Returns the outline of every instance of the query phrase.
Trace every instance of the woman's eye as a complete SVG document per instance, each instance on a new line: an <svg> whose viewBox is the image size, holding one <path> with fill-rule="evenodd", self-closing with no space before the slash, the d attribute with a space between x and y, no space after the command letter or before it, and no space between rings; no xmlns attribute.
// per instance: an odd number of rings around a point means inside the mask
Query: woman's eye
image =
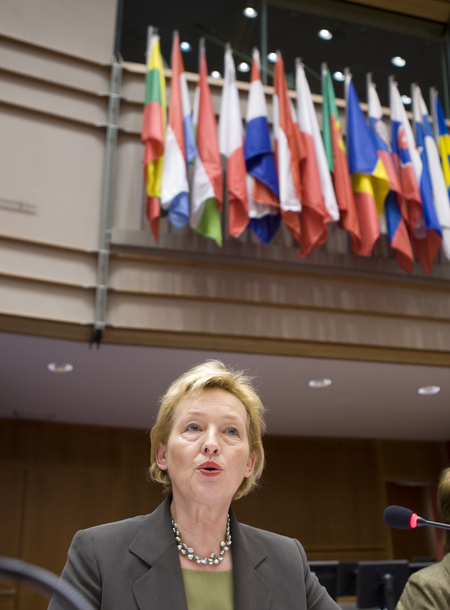
<svg viewBox="0 0 450 610"><path fill-rule="evenodd" d="M199 426L196 424L190 424L187 428L188 431L190 431L194 432L199 431Z"/></svg>
<svg viewBox="0 0 450 610"><path fill-rule="evenodd" d="M238 436L238 430L236 428L232 427L231 427L227 429L228 434L230 434L232 436Z"/></svg>

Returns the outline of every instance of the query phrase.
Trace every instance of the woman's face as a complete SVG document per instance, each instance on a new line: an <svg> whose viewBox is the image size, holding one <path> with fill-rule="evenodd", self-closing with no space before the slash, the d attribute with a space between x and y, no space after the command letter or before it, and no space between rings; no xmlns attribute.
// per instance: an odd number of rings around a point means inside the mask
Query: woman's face
<svg viewBox="0 0 450 610"><path fill-rule="evenodd" d="M156 461L161 470L168 470L171 480L174 500L184 499L189 502L209 503L213 502L229 504L244 478L251 475L256 457L254 452L250 452L247 431L247 414L245 408L239 399L229 392L219 389L208 389L193 397L182 398L175 408L172 428L167 444L160 444L156 450Z"/></svg>

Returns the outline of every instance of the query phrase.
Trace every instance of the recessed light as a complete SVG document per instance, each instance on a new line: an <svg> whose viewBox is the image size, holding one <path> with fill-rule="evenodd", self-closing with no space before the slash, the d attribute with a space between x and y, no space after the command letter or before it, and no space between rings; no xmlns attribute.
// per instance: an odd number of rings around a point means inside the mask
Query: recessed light
<svg viewBox="0 0 450 610"><path fill-rule="evenodd" d="M403 58L399 56L394 56L396 57L391 58L391 63L395 66L400 68L405 66L406 64L406 60Z"/></svg>
<svg viewBox="0 0 450 610"><path fill-rule="evenodd" d="M250 67L248 63L246 62L241 62L238 66L238 70L243 73L249 72L250 71Z"/></svg>
<svg viewBox="0 0 450 610"><path fill-rule="evenodd" d="M333 38L333 34L327 29L321 29L318 33L318 35L321 39L326 40L330 40Z"/></svg>
<svg viewBox="0 0 450 610"><path fill-rule="evenodd" d="M410 97L406 95L402 95L401 98L402 103L405 105L410 105L412 102L411 97Z"/></svg>
<svg viewBox="0 0 450 610"><path fill-rule="evenodd" d="M313 379L309 381L308 382L309 387L316 389L320 389L325 388L331 385L332 383L331 379L325 378L321 378L323 379Z"/></svg>
<svg viewBox="0 0 450 610"><path fill-rule="evenodd" d="M192 48L190 43L186 41L184 41L180 43L180 48L182 52L187 52L191 51L191 47Z"/></svg>
<svg viewBox="0 0 450 610"><path fill-rule="evenodd" d="M222 76L220 72L216 70L212 71L210 76L215 79L220 79Z"/></svg>
<svg viewBox="0 0 450 610"><path fill-rule="evenodd" d="M421 395L433 395L439 393L441 389L439 386L435 385L428 385L430 386L425 386L418 388L417 392Z"/></svg>
<svg viewBox="0 0 450 610"><path fill-rule="evenodd" d="M72 364L68 363L62 363L52 362L47 365L47 368L50 372L59 374L72 372L74 368Z"/></svg>
<svg viewBox="0 0 450 610"><path fill-rule="evenodd" d="M274 63L277 61L278 57L277 53L276 52L272 52L267 55L267 59L272 63Z"/></svg>
<svg viewBox="0 0 450 610"><path fill-rule="evenodd" d="M333 79L339 82L343 82L345 80L345 76L341 71L337 71L333 73Z"/></svg>
<svg viewBox="0 0 450 610"><path fill-rule="evenodd" d="M258 14L256 10L253 7L249 6L245 8L244 8L243 12L244 16L251 19L256 18Z"/></svg>

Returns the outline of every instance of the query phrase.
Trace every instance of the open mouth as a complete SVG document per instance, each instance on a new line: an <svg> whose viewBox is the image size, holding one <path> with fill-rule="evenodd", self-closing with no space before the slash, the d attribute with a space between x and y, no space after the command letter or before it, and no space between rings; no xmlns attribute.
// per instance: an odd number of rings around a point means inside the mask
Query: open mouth
<svg viewBox="0 0 450 610"><path fill-rule="evenodd" d="M198 467L198 470L204 474L208 476L209 475L215 475L219 474L222 470L219 466L213 463L204 463Z"/></svg>

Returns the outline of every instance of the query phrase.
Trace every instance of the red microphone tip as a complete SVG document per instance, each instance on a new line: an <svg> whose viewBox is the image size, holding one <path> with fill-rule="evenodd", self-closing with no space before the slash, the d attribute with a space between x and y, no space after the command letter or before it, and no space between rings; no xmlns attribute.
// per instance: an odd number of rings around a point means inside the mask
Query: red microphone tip
<svg viewBox="0 0 450 610"><path fill-rule="evenodd" d="M415 513L414 512L411 516L410 521L410 527L413 529L417 527L418 515Z"/></svg>

